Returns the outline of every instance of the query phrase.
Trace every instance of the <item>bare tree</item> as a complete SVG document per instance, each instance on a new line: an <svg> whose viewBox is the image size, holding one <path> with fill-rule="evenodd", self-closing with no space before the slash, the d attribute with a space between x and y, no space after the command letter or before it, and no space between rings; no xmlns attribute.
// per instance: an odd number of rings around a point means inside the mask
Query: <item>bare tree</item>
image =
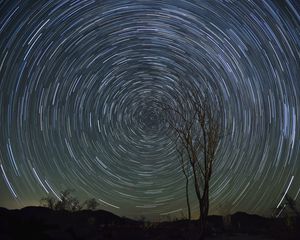
<svg viewBox="0 0 300 240"><path fill-rule="evenodd" d="M183 148L191 169L192 175L194 182L194 188L199 205L200 239L204 239L208 213L209 209L209 185L211 177L217 149L221 136L221 128L220 107L218 103L214 102L214 103L204 95L195 91L191 91L176 99L176 103L168 104L165 103L166 101L160 103L162 110L166 115L166 119L174 135L176 146L180 146ZM183 160L181 164L185 164Z"/></svg>

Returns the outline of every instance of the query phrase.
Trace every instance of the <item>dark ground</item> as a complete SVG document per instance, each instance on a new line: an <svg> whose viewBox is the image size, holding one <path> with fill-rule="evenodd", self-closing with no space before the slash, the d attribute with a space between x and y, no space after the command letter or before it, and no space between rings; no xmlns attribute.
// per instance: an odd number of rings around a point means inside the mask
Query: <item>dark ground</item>
<svg viewBox="0 0 300 240"><path fill-rule="evenodd" d="M96 211L85 210L76 212L58 211L54 211L50 209L41 207L27 207L20 210L8 210L4 208L0 208L0 240L7 240L17 239L44 240L97 240L122 239L139 240L143 239L148 240L181 240L188 239L193 240L198 238L198 226L196 221L190 221L182 220L170 222L152 223L146 223L125 218L121 218L109 212L100 210ZM269 239L288 240L296 240L300 239L300 222L298 218L270 219L244 213L237 213L229 217L229 224L224 224L223 217L219 216L209 216L207 240L237 240L241 239L246 240L265 240Z"/></svg>

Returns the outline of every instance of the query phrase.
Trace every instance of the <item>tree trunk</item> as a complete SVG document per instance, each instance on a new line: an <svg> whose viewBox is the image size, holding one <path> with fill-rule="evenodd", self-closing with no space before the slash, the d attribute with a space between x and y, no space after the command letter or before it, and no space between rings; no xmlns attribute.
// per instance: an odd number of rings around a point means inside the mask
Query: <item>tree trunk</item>
<svg viewBox="0 0 300 240"><path fill-rule="evenodd" d="M199 200L200 213L200 217L199 221L200 227L200 233L199 240L204 240L206 235L207 224L207 220L209 208L209 192L208 183L204 189L203 195L200 201Z"/></svg>
<svg viewBox="0 0 300 240"><path fill-rule="evenodd" d="M204 240L206 235L206 231L207 217L206 213L207 211L203 208L205 207L201 207L200 213L201 215L199 221L200 229L199 234L200 232L199 239L200 240Z"/></svg>
<svg viewBox="0 0 300 240"><path fill-rule="evenodd" d="M188 188L189 184L188 178L187 176L186 183L186 196L188 211L188 219L190 222L191 218L191 212L189 200L189 192Z"/></svg>

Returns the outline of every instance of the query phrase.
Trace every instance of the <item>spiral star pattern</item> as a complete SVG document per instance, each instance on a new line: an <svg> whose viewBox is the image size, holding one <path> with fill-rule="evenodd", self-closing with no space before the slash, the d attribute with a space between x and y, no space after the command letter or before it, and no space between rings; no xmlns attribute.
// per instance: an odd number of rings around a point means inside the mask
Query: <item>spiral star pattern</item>
<svg viewBox="0 0 300 240"><path fill-rule="evenodd" d="M168 128L156 103L161 98L167 103L175 102L177 96L194 89L205 92L222 102L222 121L227 133L220 141L211 183L211 202L210 213L224 214L239 211L268 215L281 201L284 193L299 201L300 181L299 155L300 87L300 6L298 0L274 1L237 1L233 0L213 1L178 0L174 1L162 0L44 1L8 1L0 1L0 167L0 206L12 208L38 204L42 196L57 196L62 189L73 188L78 199L97 198L102 208L122 216L137 217L142 215L153 218L186 214L184 179L174 144L170 141ZM197 217L197 201L191 184L190 191L193 216Z"/></svg>

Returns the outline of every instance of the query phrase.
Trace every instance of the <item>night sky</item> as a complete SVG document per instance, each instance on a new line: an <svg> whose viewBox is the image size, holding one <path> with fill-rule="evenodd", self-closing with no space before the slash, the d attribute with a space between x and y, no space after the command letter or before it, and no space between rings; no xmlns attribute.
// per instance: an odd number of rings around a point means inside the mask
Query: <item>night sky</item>
<svg viewBox="0 0 300 240"><path fill-rule="evenodd" d="M275 1L231 0L216 1L188 0L165 0L41 1L19 1L7 0L0 3L0 207L19 208L30 205L38 205L41 198L48 195L55 197L66 188L75 189L74 195L81 200L97 198L101 208L122 216L135 217L160 218L186 215L185 180L179 164L175 146L170 139L170 130L165 121L163 113L157 108L157 99L173 104L177 97L196 89L222 101L222 121L227 133L220 142L211 183L211 203L210 214L226 214L238 211L270 215L271 209L279 205L285 192L299 202L300 176L300 6L298 0ZM198 207L195 195L191 189L193 217L198 215Z"/></svg>

